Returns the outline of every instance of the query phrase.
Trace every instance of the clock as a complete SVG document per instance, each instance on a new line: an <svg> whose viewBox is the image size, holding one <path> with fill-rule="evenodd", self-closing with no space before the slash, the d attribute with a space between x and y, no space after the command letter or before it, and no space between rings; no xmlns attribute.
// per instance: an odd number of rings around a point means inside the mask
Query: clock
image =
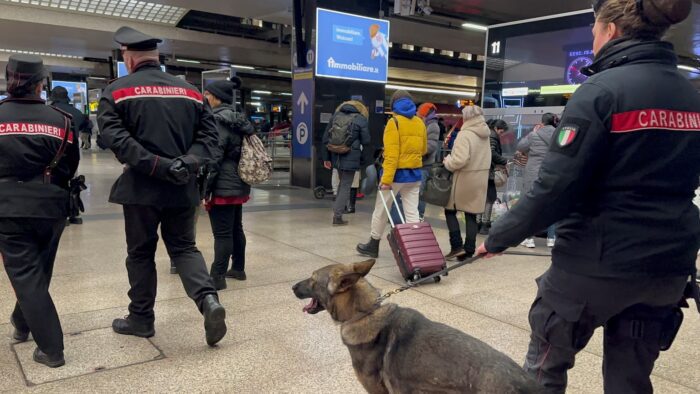
<svg viewBox="0 0 700 394"><path fill-rule="evenodd" d="M577 57L570 62L567 68L566 75L566 79L567 83L574 85L578 85L584 83L589 77L581 73L584 68L592 65L593 61L590 57Z"/></svg>

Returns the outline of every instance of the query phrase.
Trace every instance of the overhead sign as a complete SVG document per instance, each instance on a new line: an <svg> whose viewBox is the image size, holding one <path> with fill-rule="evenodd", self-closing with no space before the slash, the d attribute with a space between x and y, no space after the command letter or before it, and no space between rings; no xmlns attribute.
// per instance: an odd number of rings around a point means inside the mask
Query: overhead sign
<svg viewBox="0 0 700 394"><path fill-rule="evenodd" d="M386 83L388 75L389 43L390 26L389 21L318 8L316 22L316 76L382 83Z"/></svg>
<svg viewBox="0 0 700 394"><path fill-rule="evenodd" d="M293 108L292 125L293 129L292 150L292 156L298 158L312 158L313 109L314 89L313 77L310 70L295 70L292 86L293 94L292 100Z"/></svg>
<svg viewBox="0 0 700 394"><path fill-rule="evenodd" d="M527 96L529 93L529 88L527 87L519 87L515 88L504 88L502 91L502 96L505 97L514 97Z"/></svg>

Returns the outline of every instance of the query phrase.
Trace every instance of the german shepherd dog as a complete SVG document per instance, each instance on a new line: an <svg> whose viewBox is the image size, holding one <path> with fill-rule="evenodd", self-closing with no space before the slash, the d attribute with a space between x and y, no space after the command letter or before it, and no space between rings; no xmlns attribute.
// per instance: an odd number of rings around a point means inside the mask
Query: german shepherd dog
<svg viewBox="0 0 700 394"><path fill-rule="evenodd" d="M392 304L381 305L376 301L381 293L364 278L375 263L374 259L359 263L330 265L314 272L310 278L293 285L294 294L300 299L312 299L303 309L305 313L314 314L326 310L336 322L340 323L342 340L349 350L357 377L369 393L540 393L545 390L510 358L481 341L451 327L429 320L417 311Z"/></svg>

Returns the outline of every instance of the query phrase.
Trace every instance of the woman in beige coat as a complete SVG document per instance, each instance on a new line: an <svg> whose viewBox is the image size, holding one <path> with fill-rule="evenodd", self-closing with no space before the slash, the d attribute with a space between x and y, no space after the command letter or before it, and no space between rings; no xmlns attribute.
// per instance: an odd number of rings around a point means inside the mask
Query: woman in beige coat
<svg viewBox="0 0 700 394"><path fill-rule="evenodd" d="M478 230L476 215L483 212L485 206L491 160L491 149L489 140L490 132L489 128L485 122L482 109L477 106L468 106L463 109L464 123L457 137L451 154L444 159L444 166L453 173L453 183L451 197L445 209L445 214L450 236L451 252L445 257L449 260L457 258L461 260L473 256L476 248L476 238ZM457 218L457 211L464 212L466 223L466 240L462 242L459 222Z"/></svg>

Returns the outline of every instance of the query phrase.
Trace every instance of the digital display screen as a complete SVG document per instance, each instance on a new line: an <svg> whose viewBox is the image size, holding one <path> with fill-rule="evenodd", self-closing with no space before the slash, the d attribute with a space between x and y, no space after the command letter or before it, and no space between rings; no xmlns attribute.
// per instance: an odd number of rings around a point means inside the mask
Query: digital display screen
<svg viewBox="0 0 700 394"><path fill-rule="evenodd" d="M120 78L125 76L129 74L126 66L124 62L118 62L117 65L117 77ZM165 73L166 69L165 65L160 65L161 69Z"/></svg>
<svg viewBox="0 0 700 394"><path fill-rule="evenodd" d="M592 49L593 38L590 25L594 20L592 12L576 14L529 22L508 24L490 28L487 45L486 76L484 94L484 106L488 108L559 106L565 105L571 94L588 79L581 71L593 63L594 57Z"/></svg>
<svg viewBox="0 0 700 394"><path fill-rule="evenodd" d="M87 103L87 84L84 82L62 81L54 80L51 83L52 90L59 86L64 87L68 92L68 96L74 106L80 111L84 111L84 107Z"/></svg>
<svg viewBox="0 0 700 394"><path fill-rule="evenodd" d="M390 26L389 21L318 8L316 23L316 75L326 77L381 83L386 83L388 76L389 47L390 39Z"/></svg>

